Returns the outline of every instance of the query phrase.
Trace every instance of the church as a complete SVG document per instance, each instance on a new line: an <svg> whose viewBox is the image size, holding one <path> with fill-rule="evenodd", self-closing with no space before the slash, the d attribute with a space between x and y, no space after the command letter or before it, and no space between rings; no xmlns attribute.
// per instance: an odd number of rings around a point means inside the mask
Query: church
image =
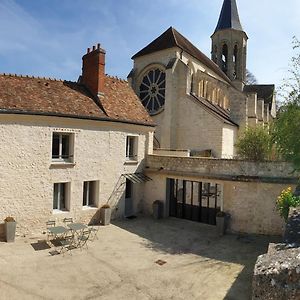
<svg viewBox="0 0 300 300"><path fill-rule="evenodd" d="M211 60L172 26L133 56L134 66L128 77L128 80L157 125L154 138L155 148L172 149L188 149L192 156L207 156L219 158L233 158L236 154L234 145L240 132L247 126L261 125L267 127L269 123L276 115L274 91L274 85L247 85L246 74L247 44L248 37L241 24L235 0L225 0L220 15L216 28L211 37Z"/></svg>

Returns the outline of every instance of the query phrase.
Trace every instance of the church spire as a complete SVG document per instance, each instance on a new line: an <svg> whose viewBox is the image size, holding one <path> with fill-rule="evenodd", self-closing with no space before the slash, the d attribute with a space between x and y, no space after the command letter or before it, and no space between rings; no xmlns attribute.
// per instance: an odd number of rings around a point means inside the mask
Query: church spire
<svg viewBox="0 0 300 300"><path fill-rule="evenodd" d="M237 7L236 0L224 0L218 23L214 33L211 37L212 41L212 59L221 69L238 89L242 90L245 82L246 74L247 42L248 38L241 25Z"/></svg>
<svg viewBox="0 0 300 300"><path fill-rule="evenodd" d="M236 0L224 0L222 8L217 26L215 30L215 32L223 29L233 29L241 31L243 31L242 25L241 25L240 21L237 7Z"/></svg>

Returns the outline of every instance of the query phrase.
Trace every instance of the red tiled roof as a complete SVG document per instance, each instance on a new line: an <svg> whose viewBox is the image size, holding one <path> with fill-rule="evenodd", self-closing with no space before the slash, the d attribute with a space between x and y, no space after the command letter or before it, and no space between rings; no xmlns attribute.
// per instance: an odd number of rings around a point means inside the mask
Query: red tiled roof
<svg viewBox="0 0 300 300"><path fill-rule="evenodd" d="M130 119L131 121L140 122L153 125L154 123L143 105L138 97L131 88L126 81L117 79L117 78L107 76L105 80L104 97L101 102L105 111L110 118L124 120Z"/></svg>
<svg viewBox="0 0 300 300"><path fill-rule="evenodd" d="M151 126L155 124L127 82L116 78L106 77L104 96L101 102L93 97L87 89L83 85L73 82L63 81L41 78L35 78L22 76L6 75L0 75L0 112L52 115L71 117L110 120L133 123L138 123Z"/></svg>

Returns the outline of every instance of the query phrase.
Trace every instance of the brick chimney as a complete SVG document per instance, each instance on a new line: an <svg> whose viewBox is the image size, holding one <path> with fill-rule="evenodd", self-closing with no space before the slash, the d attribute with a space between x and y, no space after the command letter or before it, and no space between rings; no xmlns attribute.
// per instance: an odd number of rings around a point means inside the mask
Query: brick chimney
<svg viewBox="0 0 300 300"><path fill-rule="evenodd" d="M104 95L105 73L105 53L106 53L104 49L100 48L100 44L98 42L97 47L93 46L92 50L88 47L87 52L82 58L83 62L82 69L82 76L81 81L90 91L94 96L100 96Z"/></svg>

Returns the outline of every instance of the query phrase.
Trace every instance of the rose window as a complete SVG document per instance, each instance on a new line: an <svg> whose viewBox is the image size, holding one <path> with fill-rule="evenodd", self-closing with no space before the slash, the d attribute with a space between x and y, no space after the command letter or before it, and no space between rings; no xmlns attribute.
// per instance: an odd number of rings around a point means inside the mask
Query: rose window
<svg viewBox="0 0 300 300"><path fill-rule="evenodd" d="M140 94L140 98L142 103L151 115L158 112L163 108L165 101L165 72L159 69L151 69L143 78L139 90Z"/></svg>

